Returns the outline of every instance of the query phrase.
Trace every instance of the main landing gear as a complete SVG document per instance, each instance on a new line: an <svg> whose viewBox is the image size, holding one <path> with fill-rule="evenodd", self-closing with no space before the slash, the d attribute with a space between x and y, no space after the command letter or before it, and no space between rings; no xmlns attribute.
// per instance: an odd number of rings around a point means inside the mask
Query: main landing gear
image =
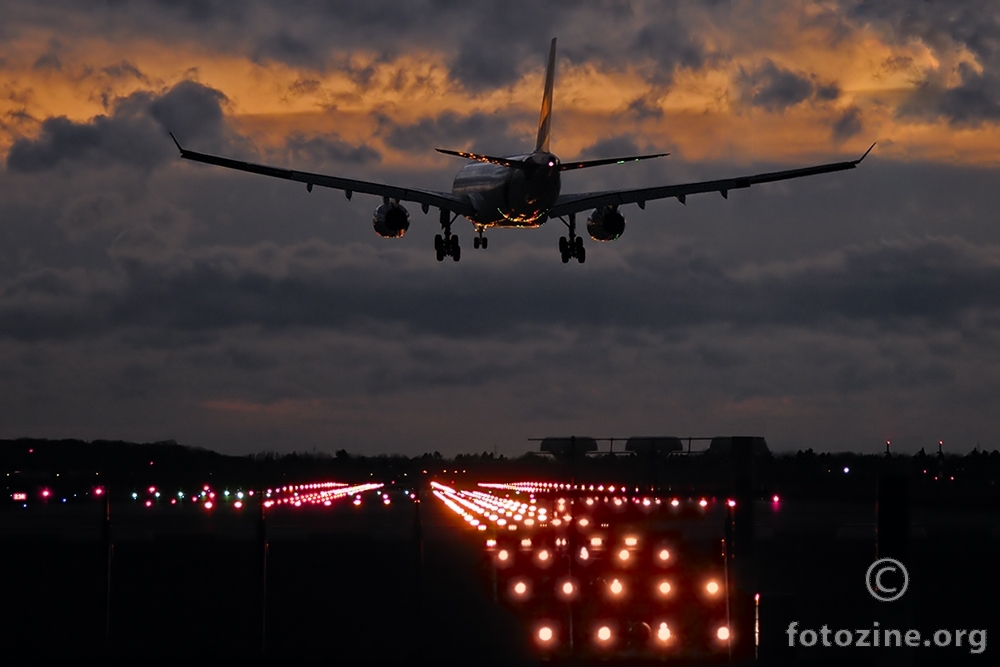
<svg viewBox="0 0 1000 667"><path fill-rule="evenodd" d="M571 213L569 216L569 222L563 221L569 229L569 237L560 237L559 242L559 247L561 258L563 263L568 263L571 258L576 258L580 264L584 263L586 259L586 250L584 246L582 237L576 236L576 229L575 214Z"/></svg>
<svg viewBox="0 0 1000 667"><path fill-rule="evenodd" d="M460 261L461 253L461 248L459 244L459 237L451 233L451 225L458 216L457 213L453 218L447 209L440 209L440 221L444 234L435 235L434 244L437 259L440 263L446 257L450 257L456 262ZM479 243L475 243L477 248Z"/></svg>

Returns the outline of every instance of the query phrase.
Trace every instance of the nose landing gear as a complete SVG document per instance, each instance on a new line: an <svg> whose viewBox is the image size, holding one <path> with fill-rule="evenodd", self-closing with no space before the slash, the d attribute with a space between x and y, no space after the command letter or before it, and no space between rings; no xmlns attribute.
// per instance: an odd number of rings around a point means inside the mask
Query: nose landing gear
<svg viewBox="0 0 1000 667"><path fill-rule="evenodd" d="M477 227L477 232L478 236L474 238L473 244L476 249L480 248L485 249L488 247L488 238L483 236L483 228Z"/></svg>

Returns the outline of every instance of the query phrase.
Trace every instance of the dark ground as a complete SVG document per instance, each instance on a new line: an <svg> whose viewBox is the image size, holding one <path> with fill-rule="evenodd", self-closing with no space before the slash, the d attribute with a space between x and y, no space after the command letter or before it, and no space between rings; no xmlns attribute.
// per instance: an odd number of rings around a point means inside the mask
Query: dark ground
<svg viewBox="0 0 1000 667"><path fill-rule="evenodd" d="M488 584L479 576L480 537L463 528L433 499L422 502L422 559L415 540L413 503L397 499L389 508L371 500L359 509L342 500L331 508L274 511L268 519L269 554L267 587L266 644L262 649L261 565L256 512L224 509L211 513L196 508L112 506L114 545L110 639L105 638L105 558L101 541L101 509L98 504L22 508L0 512L0 570L3 574L0 621L3 662L12 665L40 659L104 657L129 664L181 660L261 661L321 660L334 664L530 664L533 653L526 632L510 610L493 602ZM1000 518L993 513L915 511L907 561L912 587L900 603L875 603L864 586L864 573L874 559L874 506L856 504L788 502L776 507L762 502L757 513L761 600L762 664L996 664L1000 627L996 602L1000 597ZM884 627L917 628L925 634L938 629L992 629L994 645L978 656L966 649L787 649L786 625L794 619L801 628L870 628L875 620Z"/></svg>

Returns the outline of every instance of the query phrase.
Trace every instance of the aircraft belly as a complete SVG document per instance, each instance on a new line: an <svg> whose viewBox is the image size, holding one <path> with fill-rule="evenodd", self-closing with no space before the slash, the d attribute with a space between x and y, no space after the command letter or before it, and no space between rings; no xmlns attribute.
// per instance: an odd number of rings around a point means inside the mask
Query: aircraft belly
<svg viewBox="0 0 1000 667"><path fill-rule="evenodd" d="M523 172L514 171L510 168L488 163L477 162L465 166L456 175L453 186L453 193L468 198L476 210L474 215L465 217L479 227L516 228L533 228L541 226L546 220L545 214L558 195L558 171L553 183L533 187L526 183Z"/></svg>

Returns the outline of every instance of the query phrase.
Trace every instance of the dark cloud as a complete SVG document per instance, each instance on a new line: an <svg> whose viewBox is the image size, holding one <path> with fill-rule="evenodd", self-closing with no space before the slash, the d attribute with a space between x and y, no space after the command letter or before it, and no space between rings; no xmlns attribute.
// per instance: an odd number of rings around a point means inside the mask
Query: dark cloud
<svg viewBox="0 0 1000 667"><path fill-rule="evenodd" d="M224 130L221 103L226 99L220 92L190 81L182 81L160 97L139 92L117 101L110 116L99 115L88 122L77 123L64 117L47 118L42 122L40 135L34 139L20 139L14 142L7 156L7 168L26 173L48 170L65 161L104 167L114 163L124 163L135 167L150 168L162 163L169 157L173 149L164 140L165 130L173 131L182 140L205 138L219 139Z"/></svg>
<svg viewBox="0 0 1000 667"><path fill-rule="evenodd" d="M222 105L227 99L222 92L188 80L179 83L162 96L152 101L148 108L150 115L159 122L162 127L171 131L178 137L183 136L185 140L196 139L203 137L217 137L222 131L224 122Z"/></svg>
<svg viewBox="0 0 1000 667"><path fill-rule="evenodd" d="M116 282L101 272L94 278L57 271L21 275L4 285L0 331L23 339L71 335L119 326L149 326L186 330L214 330L251 325L282 329L292 327L338 328L372 322L448 337L503 340L522 327L575 327L609 323L600 304L613 304L613 325L655 331L725 322L738 326L812 327L835 322L869 323L887 329L916 323L935 329L960 329L970 312L1000 313L1000 247L977 248L959 240L928 238L856 247L807 261L727 268L706 254L682 252L669 257L641 251L630 258L628 271L596 269L586 295L573 292L573 276L544 282L532 274L542 271L525 260L517 270L521 280L512 286L508 269L474 268L475 276L457 283L454 276L416 280L424 268L399 266L397 256L357 256L357 248L339 248L315 242L284 248L269 244L243 249L209 249L170 253L144 242L116 245L113 255L121 271ZM357 268L373 260L378 267L359 280ZM433 294L449 292L447 300L438 301Z"/></svg>
<svg viewBox="0 0 1000 667"><path fill-rule="evenodd" d="M862 129L861 113L859 108L853 105L841 114L833 124L832 129L832 137L836 143L842 142L860 133Z"/></svg>
<svg viewBox="0 0 1000 667"><path fill-rule="evenodd" d="M631 114L640 119L653 118L661 118L663 115L663 109L657 100L647 95L629 101L626 106L627 113Z"/></svg>
<svg viewBox="0 0 1000 667"><path fill-rule="evenodd" d="M972 126L1000 120L1000 18L990 2L982 0L958 0L954 2L931 2L913 3L902 0L864 0L848 4L852 17L880 29L883 39L902 45L917 39L929 47L945 69L954 61L954 55L963 47L974 55L981 71L966 62L958 62L957 69L961 82L956 86L947 86L945 80L953 72L947 71L932 72L900 110L901 117L945 118L955 125ZM903 62L890 62L885 66L900 68L910 64Z"/></svg>
<svg viewBox="0 0 1000 667"><path fill-rule="evenodd" d="M290 162L318 165L347 163L357 165L378 162L381 158L380 153L366 144L356 145L349 144L337 136L317 137L307 137L301 133L292 133L286 141L289 153L288 160Z"/></svg>
<svg viewBox="0 0 1000 667"><path fill-rule="evenodd" d="M271 60L298 66L314 66L319 62L317 55L308 43L282 31L260 41L253 55L253 61L264 61Z"/></svg>
<svg viewBox="0 0 1000 667"><path fill-rule="evenodd" d="M62 161L88 162L99 166L106 165L111 161L121 161L140 167L149 167L163 161L167 154L165 147L150 140L161 138L160 128L146 118L112 118L100 116L88 123L76 123L63 117L45 119L42 124L40 136L35 140L22 139L15 142L8 154L7 165L9 169L22 172L34 172L53 168Z"/></svg>
<svg viewBox="0 0 1000 667"><path fill-rule="evenodd" d="M840 94L840 87L835 83L831 83L826 85L816 85L816 98L823 101L832 101L837 99Z"/></svg>
<svg viewBox="0 0 1000 667"><path fill-rule="evenodd" d="M126 60L124 60L119 63L103 68L102 72L113 78L119 79L124 78L133 78L148 83L148 78L135 66Z"/></svg>
<svg viewBox="0 0 1000 667"><path fill-rule="evenodd" d="M745 88L744 95L751 105L760 107L773 112L781 112L812 97L816 91L816 86L810 78L776 66L771 60L767 59L764 64L750 72L741 71L740 82Z"/></svg>
<svg viewBox="0 0 1000 667"><path fill-rule="evenodd" d="M62 64L58 56L53 53L46 53L36 59L33 65L33 69L38 70L55 70L57 71L62 69Z"/></svg>
<svg viewBox="0 0 1000 667"><path fill-rule="evenodd" d="M244 3L231 3L224 0L152 0L147 4L162 8L186 21L201 24L218 21L235 22L241 22L247 13Z"/></svg>
<svg viewBox="0 0 1000 667"><path fill-rule="evenodd" d="M384 136L387 144L394 148L408 152L425 153L439 147L456 149L468 147L480 151L510 151L514 141L521 137L510 137L509 126L514 119L509 116L504 116L476 113L464 116L451 112L444 112L432 118L425 118L414 124L403 126L392 126L387 119L383 119L383 127L380 131Z"/></svg>
<svg viewBox="0 0 1000 667"><path fill-rule="evenodd" d="M580 156L590 158L605 158L619 156L635 155L640 153L641 149L636 144L631 136L623 135L599 140L587 147L581 152Z"/></svg>

